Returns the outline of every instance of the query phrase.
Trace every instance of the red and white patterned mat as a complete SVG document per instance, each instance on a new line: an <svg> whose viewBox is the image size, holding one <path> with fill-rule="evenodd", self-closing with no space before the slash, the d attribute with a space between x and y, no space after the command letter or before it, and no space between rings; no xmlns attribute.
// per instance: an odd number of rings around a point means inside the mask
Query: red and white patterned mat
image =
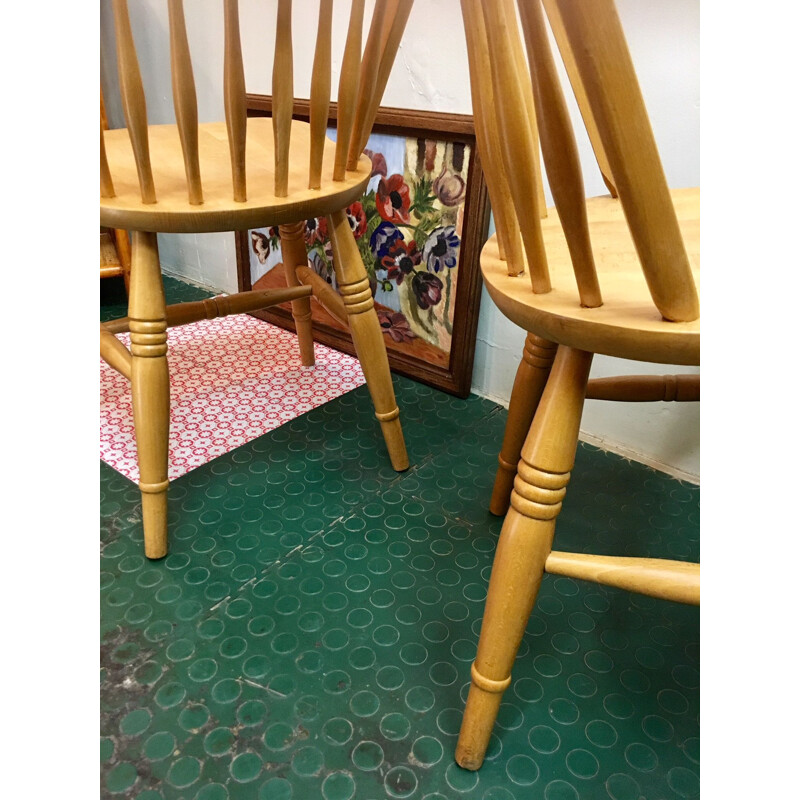
<svg viewBox="0 0 800 800"><path fill-rule="evenodd" d="M278 427L296 417L365 383L359 362L352 356L315 343L316 366L310 368L301 366L297 340L294 334L248 315L235 315L173 328L168 331L168 352L171 408L170 414L169 478L173 479ZM134 482L139 479L129 381L101 361L101 418L100 433L101 459ZM129 334L120 334L119 339L129 346Z"/></svg>

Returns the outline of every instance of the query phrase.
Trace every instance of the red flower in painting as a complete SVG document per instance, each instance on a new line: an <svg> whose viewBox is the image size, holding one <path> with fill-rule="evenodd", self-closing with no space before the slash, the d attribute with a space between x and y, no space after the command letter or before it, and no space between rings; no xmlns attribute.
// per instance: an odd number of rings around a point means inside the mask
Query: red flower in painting
<svg viewBox="0 0 800 800"><path fill-rule="evenodd" d="M387 166L385 158L383 154L374 152L366 148L364 152L371 160L371 173L370 178L376 175L380 175L385 178L387 174Z"/></svg>
<svg viewBox="0 0 800 800"><path fill-rule="evenodd" d="M409 342L416 338L416 334L411 329L406 317L401 312L395 312L390 309L378 309L377 312L379 323L384 334L389 335L395 343Z"/></svg>
<svg viewBox="0 0 800 800"><path fill-rule="evenodd" d="M350 205L346 210L346 215L355 239L360 239L366 231L367 227L367 218L361 203L357 201Z"/></svg>
<svg viewBox="0 0 800 800"><path fill-rule="evenodd" d="M410 224L409 210L410 206L410 197L409 188L400 174L395 174L386 178L382 178L379 183L376 194L376 207L381 217L388 222Z"/></svg>
<svg viewBox="0 0 800 800"><path fill-rule="evenodd" d="M390 243L381 259L380 267L387 270L387 278L396 280L398 285L402 284L405 275L416 272L415 267L421 263L422 253L417 250L416 242L412 240L409 244L401 238L395 240Z"/></svg>
<svg viewBox="0 0 800 800"><path fill-rule="evenodd" d="M307 246L312 246L318 242L324 242L328 239L327 221L325 217L307 219L304 234L304 239Z"/></svg>

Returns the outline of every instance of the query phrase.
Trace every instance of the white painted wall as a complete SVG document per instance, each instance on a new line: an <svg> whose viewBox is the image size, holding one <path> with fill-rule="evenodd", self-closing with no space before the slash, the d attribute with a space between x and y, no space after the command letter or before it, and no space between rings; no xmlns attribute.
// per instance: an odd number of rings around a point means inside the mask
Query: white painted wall
<svg viewBox="0 0 800 800"><path fill-rule="evenodd" d="M699 185L699 0L616 0L630 46L670 186L679 187ZM382 103L388 106L471 114L468 69L458 0L417 0ZM625 404L588 402L581 427L585 439L699 480L699 404ZM481 302L472 388L476 393L507 404L525 336L496 310L484 289ZM164 270L220 291L237 290L235 246L232 234L160 235L159 244ZM138 0L130 8L152 123L174 122L169 73L167 12L165 0ZM217 0L193 0L187 7L187 28L195 67L200 121L222 120L222 4ZM262 93L271 92L274 5L260 0L240 0L247 91ZM315 35L316 0L294 0L295 94L307 97L313 50L305 43ZM110 0L101 0L102 81L110 122L116 126L123 122L116 81ZM573 101L571 105L588 194L606 193ZM670 372L669 367L628 362L597 356L592 376ZM334 30L334 88L338 81L338 60L343 49L346 19L339 15ZM337 11L348 4L337 0Z"/></svg>

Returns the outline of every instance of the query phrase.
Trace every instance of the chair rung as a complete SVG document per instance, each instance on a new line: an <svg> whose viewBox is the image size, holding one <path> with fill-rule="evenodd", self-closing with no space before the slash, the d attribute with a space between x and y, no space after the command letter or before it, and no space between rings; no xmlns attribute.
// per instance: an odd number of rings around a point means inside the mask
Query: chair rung
<svg viewBox="0 0 800 800"><path fill-rule="evenodd" d="M132 358L131 354L125 346L110 332L101 326L100 335L100 354L102 359L110 366L130 381L131 378L131 364Z"/></svg>
<svg viewBox="0 0 800 800"><path fill-rule="evenodd" d="M234 314L246 313L311 295L311 287L300 286L275 289L242 292L231 295L222 295L204 300L175 304L166 307L166 318L168 327L180 326L206 319L213 319ZM107 332L116 333L129 332L129 318L126 317L104 323L101 325Z"/></svg>
<svg viewBox="0 0 800 800"><path fill-rule="evenodd" d="M546 560L545 569L547 573L584 580L589 580L600 584L624 589L657 598L696 605L700 603L700 564L671 560L592 555L552 551Z"/></svg>
<svg viewBox="0 0 800 800"><path fill-rule="evenodd" d="M298 280L305 286L311 287L313 297L335 318L344 325L348 327L347 315L344 302L338 292L320 276L310 268L301 266L295 269Z"/></svg>
<svg viewBox="0 0 800 800"><path fill-rule="evenodd" d="M652 402L665 401L688 402L700 400L700 375L696 374L660 375L632 375L594 379L588 381L586 399L632 402Z"/></svg>
<svg viewBox="0 0 800 800"><path fill-rule="evenodd" d="M100 259L101 275L104 268L111 267L121 268L121 263L114 240L109 233L104 231L100 235Z"/></svg>
<svg viewBox="0 0 800 800"><path fill-rule="evenodd" d="M118 265L111 265L107 266L100 266L100 278L103 279L103 278L116 277L124 274L122 267Z"/></svg>

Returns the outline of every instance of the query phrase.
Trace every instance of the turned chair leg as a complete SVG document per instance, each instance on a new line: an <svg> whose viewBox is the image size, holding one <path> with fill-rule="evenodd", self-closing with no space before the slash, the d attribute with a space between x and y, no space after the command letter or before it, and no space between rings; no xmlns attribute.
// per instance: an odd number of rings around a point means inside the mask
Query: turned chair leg
<svg viewBox="0 0 800 800"><path fill-rule="evenodd" d="M135 231L132 235L131 273L129 303L129 320L131 347L131 382L135 433L140 476L139 485L142 495L142 505L145 555L153 560L167 555L167 507L169 423L169 381L167 359L167 328L164 293L155 233Z"/></svg>
<svg viewBox="0 0 800 800"><path fill-rule="evenodd" d="M574 464L580 421L592 358L591 353L559 346L551 373L522 451L508 513L504 522L494 559L476 659L471 668L471 683L456 751L456 761L464 768L475 770L481 766L504 691L511 682L511 670L541 582L545 562L551 549L556 520Z"/></svg>
<svg viewBox="0 0 800 800"><path fill-rule="evenodd" d="M501 516L507 512L522 447L529 430L549 375L558 345L528 332L510 399L508 415L501 451L498 457L499 466L497 471L490 504L490 513Z"/></svg>
<svg viewBox="0 0 800 800"><path fill-rule="evenodd" d="M380 422L392 465L397 472L408 468L409 462L399 417L399 410L395 398L384 340L375 309L366 271L344 210L328 217L329 233L333 249L334 265L339 291L343 299L354 344L374 406L377 418Z"/></svg>
<svg viewBox="0 0 800 800"><path fill-rule="evenodd" d="M305 223L301 222L279 225L279 232L283 261L283 267L287 286L292 287L301 285L296 273L297 267L306 267L309 263L303 235ZM314 366L315 360L312 327L312 314L310 297L304 297L291 302L292 313L298 338L302 366Z"/></svg>

